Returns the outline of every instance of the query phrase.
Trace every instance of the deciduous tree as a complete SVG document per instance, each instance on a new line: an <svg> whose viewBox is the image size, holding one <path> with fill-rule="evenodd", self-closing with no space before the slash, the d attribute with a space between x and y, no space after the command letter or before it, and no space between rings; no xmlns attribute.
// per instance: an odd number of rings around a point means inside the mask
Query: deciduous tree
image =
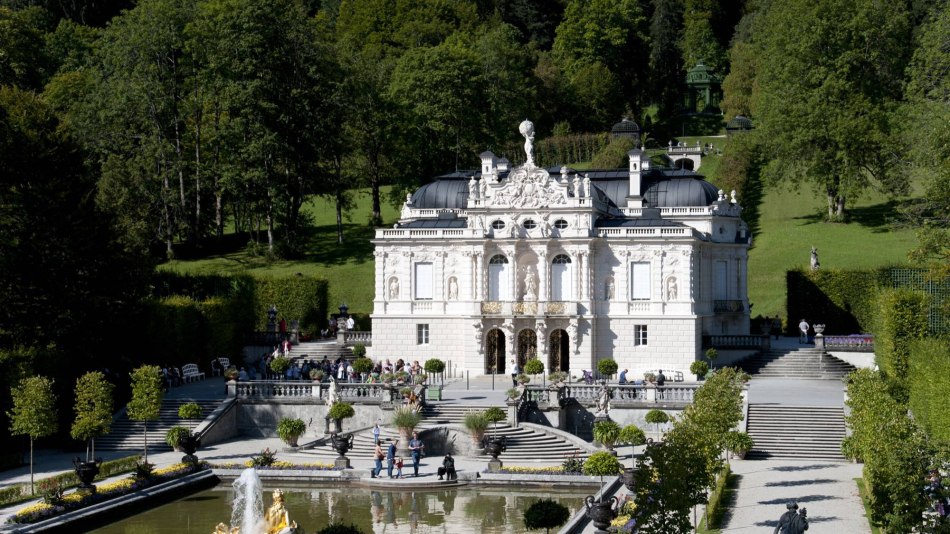
<svg viewBox="0 0 950 534"><path fill-rule="evenodd" d="M58 429L56 403L56 397L53 391L53 380L39 375L21 380L18 386L11 390L13 402L12 410L7 414L11 422L10 430L12 435L25 435L29 437L30 443L30 482L31 494L35 494L34 487L33 456L33 444L36 439L54 434Z"/></svg>
<svg viewBox="0 0 950 534"><path fill-rule="evenodd" d="M144 365L135 369L130 375L131 379L132 397L127 406L127 416L132 420L143 422L144 450L144 462L148 464L147 432L148 422L158 420L161 406L164 395L163 388L163 379L161 370L158 366L150 365Z"/></svg>
<svg viewBox="0 0 950 534"><path fill-rule="evenodd" d="M93 460L95 456L95 438L109 433L111 426L113 414L113 385L109 383L103 373L95 371L82 375L77 381L75 389L75 403L74 408L76 416L71 429L71 437L87 442L87 461Z"/></svg>

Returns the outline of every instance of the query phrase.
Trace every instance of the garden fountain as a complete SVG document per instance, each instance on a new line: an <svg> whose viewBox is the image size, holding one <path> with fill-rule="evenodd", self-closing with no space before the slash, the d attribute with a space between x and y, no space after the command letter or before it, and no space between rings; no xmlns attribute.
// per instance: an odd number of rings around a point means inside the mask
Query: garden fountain
<svg viewBox="0 0 950 534"><path fill-rule="evenodd" d="M235 497L232 503L231 526L229 527L223 523L218 524L213 534L294 534L299 532L296 522L290 521L288 513L284 505L283 493L279 488L273 492L273 503L265 515L263 508L262 486L259 476L254 468L247 468L232 484L235 493Z"/></svg>

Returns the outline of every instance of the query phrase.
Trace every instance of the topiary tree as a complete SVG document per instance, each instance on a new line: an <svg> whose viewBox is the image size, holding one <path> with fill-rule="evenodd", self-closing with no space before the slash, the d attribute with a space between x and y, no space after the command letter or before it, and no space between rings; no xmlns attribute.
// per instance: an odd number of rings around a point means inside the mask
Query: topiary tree
<svg viewBox="0 0 950 534"><path fill-rule="evenodd" d="M203 414L201 406L197 403L193 402L189 402L179 406L178 414L179 418L191 421L200 420ZM190 430L194 430L194 424L190 422Z"/></svg>
<svg viewBox="0 0 950 534"><path fill-rule="evenodd" d="M615 455L608 451L599 451L592 453L584 463L583 471L586 475L593 476L599 476L601 486L603 486L603 476L619 476L621 469L621 464Z"/></svg>
<svg viewBox="0 0 950 534"><path fill-rule="evenodd" d="M76 399L74 408L76 416L72 426L70 434L75 439L86 442L86 460L91 461L95 458L94 445L95 438L110 433L113 416L113 391L114 387L105 377L103 373L95 371L86 373L77 379L75 390Z"/></svg>
<svg viewBox="0 0 950 534"><path fill-rule="evenodd" d="M570 517L569 510L563 505L550 499L543 499L534 503L526 509L523 515L525 526L528 530L537 530L544 529L547 533L553 528L558 528L567 522Z"/></svg>
<svg viewBox="0 0 950 534"><path fill-rule="evenodd" d="M283 356L276 356L271 362L269 366L272 372L278 375L278 380L285 376L285 373L292 363L291 360Z"/></svg>
<svg viewBox="0 0 950 534"><path fill-rule="evenodd" d="M351 403L344 402L336 402L329 408L328 415L331 419L338 420L355 417L355 411Z"/></svg>
<svg viewBox="0 0 950 534"><path fill-rule="evenodd" d="M354 357L358 359L365 357L366 353L366 346L362 343L358 343L353 346L352 351Z"/></svg>
<svg viewBox="0 0 950 534"><path fill-rule="evenodd" d="M598 362L597 366L598 372L601 376L608 377L615 375L618 369L618 365L615 360L611 359L603 359Z"/></svg>
<svg viewBox="0 0 950 534"><path fill-rule="evenodd" d="M657 409L651 409L645 416L645 422L652 424L657 425L656 430L659 431L658 425L663 424L669 422L669 416L664 411Z"/></svg>
<svg viewBox="0 0 950 534"><path fill-rule="evenodd" d="M633 468L634 462L634 447L647 443L646 437L644 431L635 425L631 424L626 426L621 429L617 440L617 444L626 444L631 446L631 462Z"/></svg>
<svg viewBox="0 0 950 534"><path fill-rule="evenodd" d="M537 375L543 373L544 369L544 364L539 360L535 358L532 358L525 363L524 370L525 374Z"/></svg>
<svg viewBox="0 0 950 534"><path fill-rule="evenodd" d="M507 416L504 410L494 406L485 410L484 414L486 418L492 425L493 431L494 436L496 428L496 423L500 422L505 420Z"/></svg>
<svg viewBox="0 0 950 534"><path fill-rule="evenodd" d="M162 375L161 370L158 366L150 365L143 365L136 369L130 374L131 378L132 397L127 406L127 415L131 420L144 422L143 428L144 440L144 464L148 463L147 441L148 421L158 420L164 393L162 389Z"/></svg>
<svg viewBox="0 0 950 534"><path fill-rule="evenodd" d="M17 386L11 389L13 408L7 414L11 422L10 430L12 435L28 435L30 444L30 486L31 494L35 494L33 463L33 443L36 439L54 434L58 428L58 423L56 405L56 397L53 391L53 380L43 376L35 376L22 379Z"/></svg>
<svg viewBox="0 0 950 534"><path fill-rule="evenodd" d="M369 358L363 357L359 357L352 362L354 372L362 376L367 374L371 372L374 366L373 361Z"/></svg>
<svg viewBox="0 0 950 534"><path fill-rule="evenodd" d="M445 369L445 364L442 360L438 359L429 359L424 362L423 368L426 372L433 375L438 375L440 378L440 384L443 379L442 373Z"/></svg>
<svg viewBox="0 0 950 534"><path fill-rule="evenodd" d="M615 422L611 420L595 421L593 428L593 435L595 440L603 445L606 449L611 450L619 437L621 427Z"/></svg>

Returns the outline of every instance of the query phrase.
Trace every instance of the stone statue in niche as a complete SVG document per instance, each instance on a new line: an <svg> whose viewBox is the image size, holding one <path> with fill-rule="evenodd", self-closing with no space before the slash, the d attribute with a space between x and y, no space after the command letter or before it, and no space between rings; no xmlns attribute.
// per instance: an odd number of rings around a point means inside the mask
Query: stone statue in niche
<svg viewBox="0 0 950 534"><path fill-rule="evenodd" d="M391 277L389 284L389 299L394 300L399 298L399 281L397 277Z"/></svg>
<svg viewBox="0 0 950 534"><path fill-rule="evenodd" d="M525 276L525 290L524 301L532 301L537 300L537 276L532 269L526 269Z"/></svg>
<svg viewBox="0 0 950 534"><path fill-rule="evenodd" d="M448 300L458 300L458 285L457 280L454 276L449 278L448 285Z"/></svg>
<svg viewBox="0 0 950 534"><path fill-rule="evenodd" d="M469 181L468 185L469 195L469 199L474 200L478 198L477 191L478 193L477 184L473 176Z"/></svg>
<svg viewBox="0 0 950 534"><path fill-rule="evenodd" d="M604 299L609 301L615 299L615 289L614 280L613 276L608 276L605 283L605 294Z"/></svg>
<svg viewBox="0 0 950 534"><path fill-rule="evenodd" d="M675 276L672 276L667 279L666 292L666 296L668 301L672 301L677 299L678 293L677 280Z"/></svg>

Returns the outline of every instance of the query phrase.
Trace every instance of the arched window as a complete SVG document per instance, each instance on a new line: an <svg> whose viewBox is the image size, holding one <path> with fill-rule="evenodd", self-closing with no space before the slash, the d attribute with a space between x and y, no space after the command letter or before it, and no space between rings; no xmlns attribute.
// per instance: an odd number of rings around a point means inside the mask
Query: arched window
<svg viewBox="0 0 950 534"><path fill-rule="evenodd" d="M551 301L564 301L571 300L571 285L570 270L571 259L566 254L558 254L552 259L551 274Z"/></svg>
<svg viewBox="0 0 950 534"><path fill-rule="evenodd" d="M488 301L503 301L510 300L508 277L508 259L503 255L498 254L489 259L489 268Z"/></svg>

